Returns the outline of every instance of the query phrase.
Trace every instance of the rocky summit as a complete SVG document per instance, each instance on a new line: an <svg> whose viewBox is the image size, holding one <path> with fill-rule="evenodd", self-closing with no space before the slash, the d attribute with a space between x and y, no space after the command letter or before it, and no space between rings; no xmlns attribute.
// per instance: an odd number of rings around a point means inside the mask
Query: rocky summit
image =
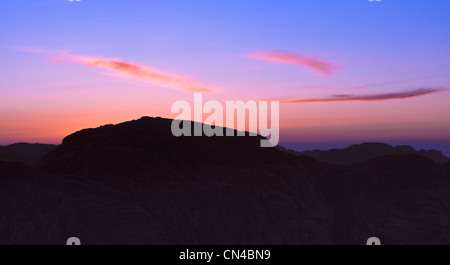
<svg viewBox="0 0 450 265"><path fill-rule="evenodd" d="M377 236L384 244L450 244L450 163L436 163L422 156L409 154L384 156L347 166L319 162L313 158L289 153L277 148L259 148L261 136L221 137L174 137L170 131L171 119L144 117L138 120L79 131L66 137L61 144L46 155L34 167L15 162L0 162L0 244L64 244L69 237L77 237L85 244L362 244L370 237Z"/></svg>

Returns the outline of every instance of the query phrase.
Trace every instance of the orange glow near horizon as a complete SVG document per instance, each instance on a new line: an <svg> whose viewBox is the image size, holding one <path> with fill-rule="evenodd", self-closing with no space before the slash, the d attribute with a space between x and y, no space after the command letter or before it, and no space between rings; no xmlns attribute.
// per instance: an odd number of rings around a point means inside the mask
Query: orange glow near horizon
<svg viewBox="0 0 450 265"><path fill-rule="evenodd" d="M280 142L295 142L409 139L423 140L450 139L450 60L448 32L448 3L433 5L416 1L407 5L393 1L375 6L364 2L345 5L331 0L325 5L312 1L292 1L282 4L271 1L258 1L258 6L242 0L242 10L227 1L197 4L180 1L176 4L163 1L116 1L107 5L102 1L83 1L75 5L68 1L6 1L0 1L0 107L0 145L23 142L60 143L65 136L85 128L93 128L106 124L115 124L147 116L173 118L178 115L170 112L172 104L179 100L193 101L193 92L203 92L203 101L216 100L223 103L228 100L280 101Z"/></svg>
<svg viewBox="0 0 450 265"><path fill-rule="evenodd" d="M285 142L304 141L327 141L332 138L337 141L348 140L393 139L409 138L414 139L448 139L450 134L450 122L442 124L442 120L448 119L446 113L450 113L450 107L445 100L439 99L439 95L435 95L426 100L418 98L399 101L365 102L320 103L308 104L280 104L280 121L281 141ZM82 109L75 107L78 101L73 98L74 95L69 94L64 99L65 103L59 103L63 98L55 96L48 98L47 109L40 108L41 103L34 107L29 102L23 105L29 106L16 111L14 115L1 117L0 134L3 144L17 142L26 142L59 143L65 136L85 128L94 128L106 124L115 124L139 118L143 116L174 118L177 114L170 113L170 107L173 102L180 99L193 100L185 97L181 98L174 97L156 104L147 104L145 99L141 99L140 104L136 98L132 106L126 103L114 102L99 104L100 99L85 104ZM61 110L61 105L66 105L65 109ZM210 115L205 113L203 119ZM225 111L225 104L222 100L223 105Z"/></svg>

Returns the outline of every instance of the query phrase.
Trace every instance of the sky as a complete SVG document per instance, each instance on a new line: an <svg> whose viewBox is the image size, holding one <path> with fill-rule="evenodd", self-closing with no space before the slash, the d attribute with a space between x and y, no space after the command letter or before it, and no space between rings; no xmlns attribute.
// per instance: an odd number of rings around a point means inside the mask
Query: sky
<svg viewBox="0 0 450 265"><path fill-rule="evenodd" d="M183 0L177 1L125 0L1 0L0 5L0 144L19 142L61 143L64 137L78 130L123 122L145 116L176 117L170 106L177 100L193 101L193 93L202 92L204 100L280 100L280 144L297 149L330 148L369 141L379 141L394 144L409 144L417 148L435 148L450 156L450 8L449 0L384 0L377 2L362 0L294 0L290 1L246 0Z"/></svg>

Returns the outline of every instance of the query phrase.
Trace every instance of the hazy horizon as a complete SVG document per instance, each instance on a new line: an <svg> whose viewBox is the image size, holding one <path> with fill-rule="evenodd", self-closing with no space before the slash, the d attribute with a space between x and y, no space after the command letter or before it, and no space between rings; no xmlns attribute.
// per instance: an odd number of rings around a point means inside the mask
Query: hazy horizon
<svg viewBox="0 0 450 265"><path fill-rule="evenodd" d="M317 149L321 150L338 149L343 149L355 144L370 143L376 142L388 144L392 146L408 145L412 147L418 151L422 149L427 150L432 150L441 151L445 156L450 157L450 139L440 139L436 140L428 139L421 139L403 140L399 139L393 140L384 140L380 139L376 140L369 140L341 141L333 142L329 141L317 142L290 142L280 141L279 146L285 147L285 148L301 152L304 151ZM18 140L19 141L8 142L0 141L0 146L5 146L17 143L40 144L45 144L60 145L62 142L62 138L60 141L38 142L30 142Z"/></svg>

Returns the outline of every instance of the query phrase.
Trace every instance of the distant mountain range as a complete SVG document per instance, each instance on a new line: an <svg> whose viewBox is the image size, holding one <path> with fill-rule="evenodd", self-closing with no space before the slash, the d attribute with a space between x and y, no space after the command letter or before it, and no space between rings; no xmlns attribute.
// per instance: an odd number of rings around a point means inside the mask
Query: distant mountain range
<svg viewBox="0 0 450 265"><path fill-rule="evenodd" d="M294 155L302 155L314 158L321 162L344 165L349 165L366 161L376 158L388 155L396 155L413 154L425 157L432 160L437 163L443 163L450 162L450 158L443 155L441 151L423 149L418 151L411 147L406 145L398 146L393 146L383 143L372 142L372 143L355 144L343 149L339 149L321 150L317 149L300 152L288 149L281 146L276 148ZM0 161L9 162L20 162L26 165L34 166L47 154L55 149L58 145L33 143L35 144L23 143L16 143L5 146L0 146Z"/></svg>
<svg viewBox="0 0 450 265"><path fill-rule="evenodd" d="M66 137L61 144L45 156L33 167L16 162L0 162L0 244L65 244L67 238L75 236L81 239L82 244L280 244L351 244L364 245L369 237L378 236L383 244L450 244L450 163L436 163L427 158L414 154L384 156L347 166L325 163L304 155L294 155L276 148L259 148L261 137L174 137L170 131L171 119L144 117L138 120L79 131Z"/></svg>
<svg viewBox="0 0 450 265"><path fill-rule="evenodd" d="M435 162L440 163L450 162L450 158L443 155L442 152L434 150L421 150L417 151L413 148L407 145L397 146L393 146L383 143L373 143L355 144L343 149L317 150L319 149L298 152L280 147L280 149L295 155L303 155L315 158L316 159L321 162L344 165L349 165L366 161L388 155L401 155L412 154L422 156L432 160Z"/></svg>
<svg viewBox="0 0 450 265"><path fill-rule="evenodd" d="M0 146L0 161L11 162L17 161L25 164L26 165L36 165L37 162L42 159L43 156L51 152L57 145L40 144L16 143L11 145L5 146Z"/></svg>

